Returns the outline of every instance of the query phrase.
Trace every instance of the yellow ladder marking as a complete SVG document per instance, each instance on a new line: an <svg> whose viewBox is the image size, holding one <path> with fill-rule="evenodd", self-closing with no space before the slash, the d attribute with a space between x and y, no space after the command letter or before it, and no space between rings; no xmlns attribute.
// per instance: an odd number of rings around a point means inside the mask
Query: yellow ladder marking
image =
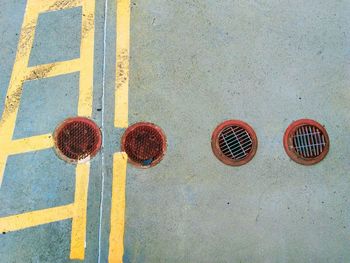
<svg viewBox="0 0 350 263"><path fill-rule="evenodd" d="M33 151L43 150L53 146L52 134L47 134L14 140L13 136L24 83L26 81L51 77L74 72L80 72L78 111L79 116L91 117L92 112L93 78L94 34L94 24L95 0L28 0L20 35L16 57L8 89L3 113L0 123L0 188L8 156ZM29 67L28 64L32 47L39 14L44 12L57 11L82 6L82 27L80 51L81 57L77 59ZM56 207L0 218L0 232L15 231L22 229L72 218L72 225L70 259L84 259L86 232L86 215L90 163L77 164L76 171L75 200L72 204Z"/></svg>
<svg viewBox="0 0 350 263"><path fill-rule="evenodd" d="M124 250L124 236L125 214L125 191L126 177L127 157L126 153L122 152L123 153L115 153L113 157L113 172L112 193L111 208L110 225L109 248L109 257L108 259L110 263L121 263L122 261Z"/></svg>
<svg viewBox="0 0 350 263"><path fill-rule="evenodd" d="M128 125L128 96L129 74L129 58L130 36L130 0L117 0L116 21L116 72L115 95L115 107L114 124L116 128L126 128Z"/></svg>

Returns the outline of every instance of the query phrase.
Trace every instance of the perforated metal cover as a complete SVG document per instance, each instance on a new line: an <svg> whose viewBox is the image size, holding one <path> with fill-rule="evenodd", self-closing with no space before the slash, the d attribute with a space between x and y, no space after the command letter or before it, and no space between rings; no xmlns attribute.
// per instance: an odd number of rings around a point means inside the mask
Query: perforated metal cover
<svg viewBox="0 0 350 263"><path fill-rule="evenodd" d="M138 167L145 168L151 167L159 163L163 157L166 151L166 138L164 132L157 126L151 123L141 122L142 123L137 123L129 127L125 132L122 138L122 151L125 151L127 153L129 162L133 164Z"/></svg>
<svg viewBox="0 0 350 263"><path fill-rule="evenodd" d="M97 154L101 147L102 140L101 133L99 128L94 122L87 118L79 117L70 118L61 123L56 129L54 135L55 146L56 152L60 158L68 162L77 163L85 161L90 159Z"/></svg>

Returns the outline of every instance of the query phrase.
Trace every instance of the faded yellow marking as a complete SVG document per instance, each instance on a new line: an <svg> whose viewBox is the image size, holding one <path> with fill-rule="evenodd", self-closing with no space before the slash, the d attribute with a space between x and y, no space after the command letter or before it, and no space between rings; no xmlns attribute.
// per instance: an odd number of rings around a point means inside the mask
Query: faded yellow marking
<svg viewBox="0 0 350 263"><path fill-rule="evenodd" d="M0 232L5 232L5 233L13 231L17 231L23 229L32 227L53 222L59 221L71 218L73 210L73 203L68 205L40 210L4 217L0 218Z"/></svg>
<svg viewBox="0 0 350 263"><path fill-rule="evenodd" d="M114 124L116 128L126 128L128 125L128 103L129 75L130 31L130 0L117 0L116 21L116 72L115 95L115 103Z"/></svg>
<svg viewBox="0 0 350 263"><path fill-rule="evenodd" d="M42 12L57 11L72 8L77 7L82 5L82 1L89 1L87 0L28 0L27 5L28 9L34 10L32 11L40 13Z"/></svg>
<svg viewBox="0 0 350 263"><path fill-rule="evenodd" d="M80 71L81 65L81 59L74 59L72 60L64 61L30 67L27 70L26 79L28 80L32 80L46 78L71 73Z"/></svg>
<svg viewBox="0 0 350 263"><path fill-rule="evenodd" d="M111 208L110 225L109 248L109 263L121 263L123 258L124 248L124 236L125 214L125 193L126 177L127 157L126 153L122 152L123 153L115 153L113 157L113 172L112 193Z"/></svg>
<svg viewBox="0 0 350 263"><path fill-rule="evenodd" d="M80 50L81 62L80 77L79 90L78 113L79 116L83 116L90 117L92 113L93 87L93 76L94 46L94 20L95 0L85 0L82 9L83 18L82 19L81 45Z"/></svg>
<svg viewBox="0 0 350 263"><path fill-rule="evenodd" d="M2 118L0 122L0 149L4 148L6 144L10 144L11 142L15 125L21 97L22 93L23 83L25 80L26 71L29 59L30 53L34 38L35 28L37 22L38 14L28 11L32 9L27 8L22 27L21 34L19 39L18 50L15 61L8 89L3 113ZM0 177L2 177L1 173Z"/></svg>
<svg viewBox="0 0 350 263"><path fill-rule="evenodd" d="M72 225L71 242L70 259L84 259L85 246L86 232L86 221L87 205L88 189L89 179L90 163L85 163L83 164L78 164L76 168L76 182L75 195L73 216Z"/></svg>
<svg viewBox="0 0 350 263"><path fill-rule="evenodd" d="M115 128L124 128L128 127L128 106L129 78L130 41L130 0L116 0L116 67L115 90L115 101L114 124ZM113 157L113 171L112 194L111 206L110 225L109 250L108 263L123 263L124 245L125 209L125 191L126 177L127 157L126 153L115 153Z"/></svg>
<svg viewBox="0 0 350 263"><path fill-rule="evenodd" d="M7 149L3 149L6 151L10 154L16 154L23 153L40 150L47 149L53 147L54 143L53 139L52 134L43 134L45 135L34 136L16 140L13 140L11 145L12 146Z"/></svg>
<svg viewBox="0 0 350 263"><path fill-rule="evenodd" d="M28 0L22 26L14 65L6 97L4 109L0 123L0 188L6 164L9 155L41 150L49 148L53 146L52 134L47 134L12 140L24 83L26 81L51 77L74 72L80 72L78 108L78 115L82 116L91 117L92 112L93 80L94 26L95 0ZM80 53L82 57L78 59L28 67L29 60L34 38L39 13L66 9L82 6L82 24ZM61 220L72 218L71 248L70 257L74 259L84 259L86 234L86 215L90 163L76 165L76 176L75 199L72 204L0 218L0 229L7 231L13 231Z"/></svg>
<svg viewBox="0 0 350 263"><path fill-rule="evenodd" d="M1 150L0 151L0 187L1 187L3 176L5 169L8 157L8 155L5 151ZM0 145L0 149L2 149L1 147Z"/></svg>

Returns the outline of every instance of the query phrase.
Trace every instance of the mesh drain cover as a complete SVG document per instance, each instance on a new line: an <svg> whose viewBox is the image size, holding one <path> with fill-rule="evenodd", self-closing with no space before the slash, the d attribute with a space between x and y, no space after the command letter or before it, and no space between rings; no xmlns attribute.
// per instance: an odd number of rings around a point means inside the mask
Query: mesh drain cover
<svg viewBox="0 0 350 263"><path fill-rule="evenodd" d="M296 162L300 164L307 165L312 165L317 163L323 160L327 154L329 150L329 138L327 132L323 126L317 122L312 120L306 119L302 119L292 123L287 129L284 135L284 147L286 152L291 159Z"/></svg>
<svg viewBox="0 0 350 263"><path fill-rule="evenodd" d="M140 122L128 127L124 134L122 138L121 145L122 151L125 151L127 153L129 162L137 167L142 168L146 168L154 166L159 163L162 159L166 151L166 137L164 133L161 128L151 123L144 122Z"/></svg>
<svg viewBox="0 0 350 263"><path fill-rule="evenodd" d="M211 143L213 152L218 159L224 163L228 165L234 166L238 166L243 165L249 162L254 156L256 152L258 143L256 135L253 129L246 123L241 121L235 120L229 120L224 122L217 126L212 135Z"/></svg>
<svg viewBox="0 0 350 263"><path fill-rule="evenodd" d="M64 160L71 163L79 163L84 162L89 160L97 154L101 147L102 142L102 138L100 130L98 126L94 122L87 118L81 117L76 117L67 119L60 124L56 129L54 133L54 137L55 147L56 152L59 157Z"/></svg>

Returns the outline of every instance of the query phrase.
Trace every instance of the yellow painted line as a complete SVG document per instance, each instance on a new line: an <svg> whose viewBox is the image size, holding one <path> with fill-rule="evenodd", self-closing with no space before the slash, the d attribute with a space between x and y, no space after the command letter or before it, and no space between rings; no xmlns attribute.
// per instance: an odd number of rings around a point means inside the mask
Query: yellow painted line
<svg viewBox="0 0 350 263"><path fill-rule="evenodd" d="M1 187L3 179L3 177L5 170L6 165L8 156L6 152L5 154L5 151L0 150L0 187Z"/></svg>
<svg viewBox="0 0 350 263"><path fill-rule="evenodd" d="M77 72L80 70L82 61L78 58L79 59L75 59L66 61L58 62L47 64L30 67L27 69L26 80L31 80L47 78L70 73Z"/></svg>
<svg viewBox="0 0 350 263"><path fill-rule="evenodd" d="M0 187L3 180L3 174L5 170L6 162L9 154L2 149L11 149L11 143L16 121L22 93L23 85L25 78L28 63L31 49L33 44L35 29L38 17L38 13L27 6L24 17L15 60L7 93L3 113L0 122L0 145L1 149L0 158Z"/></svg>
<svg viewBox="0 0 350 263"><path fill-rule="evenodd" d="M40 135L16 140L12 140L22 93L24 81L46 78L79 71L80 73L78 108L78 115L82 116L91 117L92 112L93 92L94 38L95 0L28 0L22 26L14 65L7 93L3 114L0 121L0 187L7 160L9 155L45 149L53 146L52 134ZM82 6L82 23L80 53L81 57L78 59L28 67L29 58L33 43L39 13L72 8ZM86 238L86 218L90 163L77 164L76 173L75 199L73 204L51 208L0 218L0 230L6 231L13 231L48 223L72 218L71 248L70 255L71 259L84 259Z"/></svg>
<svg viewBox="0 0 350 263"><path fill-rule="evenodd" d="M115 101L114 124L115 128L124 128L128 127L128 106L129 78L130 41L130 0L116 0L116 68L115 91ZM126 179L127 157L126 152L113 154L113 171L112 194L111 206L110 225L109 250L108 263L123 263L124 245L125 209L125 189Z"/></svg>
<svg viewBox="0 0 350 263"><path fill-rule="evenodd" d="M30 53L34 38L35 28L37 22L38 14L33 12L29 12L27 8L22 27L15 61L7 93L3 114L0 123L0 139L2 142L9 142L11 141L15 125L19 106L22 93L23 83L25 80L25 76L30 54Z"/></svg>
<svg viewBox="0 0 350 263"><path fill-rule="evenodd" d="M90 117L92 113L93 93L93 77L94 69L93 65L94 57L94 23L95 1L91 0L85 0L82 9L82 23L81 42L80 53L81 59L79 91L78 112L78 116L83 116Z"/></svg>
<svg viewBox="0 0 350 263"><path fill-rule="evenodd" d="M90 1L88 0L28 0L27 5L29 9L34 9L32 10L39 13L43 12L56 11L70 8L77 7L82 5L82 1Z"/></svg>
<svg viewBox="0 0 350 263"><path fill-rule="evenodd" d="M73 204L68 205L35 211L0 218L0 232L5 232L16 231L27 228L44 224L50 223L67 219L71 218L73 210Z"/></svg>
<svg viewBox="0 0 350 263"><path fill-rule="evenodd" d="M116 72L115 95L115 103L114 124L116 128L126 128L128 125L128 106L129 72L129 64L130 42L130 0L117 0L116 21Z"/></svg>
<svg viewBox="0 0 350 263"><path fill-rule="evenodd" d="M84 259L85 248L86 232L86 225L87 203L88 191L89 179L90 163L86 163L82 164L78 164L76 168L76 182L75 195L73 216L72 225L71 242L70 259Z"/></svg>
<svg viewBox="0 0 350 263"><path fill-rule="evenodd" d="M110 225L109 248L109 257L108 259L109 263L122 263L123 256L124 250L124 237L125 215L125 193L126 177L127 157L126 153L115 153L113 157L113 172L112 193L111 208Z"/></svg>
<svg viewBox="0 0 350 263"><path fill-rule="evenodd" d="M30 137L29 137L12 141L11 144L6 145L8 148L3 149L10 154L10 155L29 152L34 151L46 149L53 147L54 143L53 139L52 134L46 134L42 135Z"/></svg>
<svg viewBox="0 0 350 263"><path fill-rule="evenodd" d="M81 59L80 68L79 97L78 102L78 115L81 116L91 117L92 112L93 98L94 51L95 5L95 0L84 0L82 8L82 28L81 32L80 61ZM84 259L86 242L86 228L87 204L90 164L91 163L85 163L83 164L78 164L76 170L76 180L75 199L74 204L75 208L72 223L70 259Z"/></svg>

